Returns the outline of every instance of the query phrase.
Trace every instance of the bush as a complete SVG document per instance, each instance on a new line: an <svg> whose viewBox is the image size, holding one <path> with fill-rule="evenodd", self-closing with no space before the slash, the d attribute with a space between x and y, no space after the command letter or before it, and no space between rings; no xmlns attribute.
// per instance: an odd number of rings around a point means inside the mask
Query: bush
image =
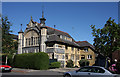
<svg viewBox="0 0 120 77"><path fill-rule="evenodd" d="M35 64L35 69L44 70L48 69L49 67L49 58L47 54L48 53L41 52L39 53L35 53L34 58L36 59L34 59L35 61L34 66Z"/></svg>
<svg viewBox="0 0 120 77"><path fill-rule="evenodd" d="M51 63L49 68L59 68L61 64L60 62L53 62Z"/></svg>
<svg viewBox="0 0 120 77"><path fill-rule="evenodd" d="M120 74L120 62L117 62L116 66L117 70L118 71L116 72Z"/></svg>
<svg viewBox="0 0 120 77"><path fill-rule="evenodd" d="M40 52L38 53L31 53L19 54L14 57L14 61L13 64L14 62L14 67L22 68L26 68L37 69L41 70L45 69L43 70L48 69L49 65L49 58L47 54L48 53Z"/></svg>
<svg viewBox="0 0 120 77"><path fill-rule="evenodd" d="M9 65L13 67L13 55L7 55L8 59L7 60L7 65Z"/></svg>
<svg viewBox="0 0 120 77"><path fill-rule="evenodd" d="M68 60L66 67L70 67L70 68L74 66L72 65L74 65L72 60Z"/></svg>
<svg viewBox="0 0 120 77"><path fill-rule="evenodd" d="M79 61L79 65L82 67L85 66L89 66L89 61L84 59L83 59Z"/></svg>

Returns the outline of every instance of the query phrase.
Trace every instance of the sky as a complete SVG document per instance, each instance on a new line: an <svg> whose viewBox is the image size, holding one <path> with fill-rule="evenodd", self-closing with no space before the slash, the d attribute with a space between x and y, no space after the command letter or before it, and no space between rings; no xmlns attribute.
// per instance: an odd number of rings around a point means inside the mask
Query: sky
<svg viewBox="0 0 120 77"><path fill-rule="evenodd" d="M12 23L11 30L13 30L13 33L11 34L15 34L18 35L18 32L21 28L20 24L23 24L23 28L22 26L23 32L27 26L25 25L29 23L31 16L33 17L33 21L40 23L40 20L39 20L42 16L42 6L44 6L44 16L46 19L46 26L52 27L55 25L56 25L56 29L69 33L76 41L87 41L92 44L94 43L93 41L94 37L92 35L92 30L90 27L90 25L95 25L97 29L99 28L103 28L104 25L109 18L110 17L112 17L112 19L115 19L115 22L118 23L118 2L3 2L2 5L2 14L3 16L7 16L10 22Z"/></svg>

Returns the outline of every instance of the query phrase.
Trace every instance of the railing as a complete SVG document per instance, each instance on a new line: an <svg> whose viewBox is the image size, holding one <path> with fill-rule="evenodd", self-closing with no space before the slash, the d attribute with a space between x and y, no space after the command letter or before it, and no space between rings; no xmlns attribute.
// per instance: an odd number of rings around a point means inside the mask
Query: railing
<svg viewBox="0 0 120 77"><path fill-rule="evenodd" d="M64 54L65 53L65 49L57 48L47 48L46 51L46 53L53 53L54 52Z"/></svg>

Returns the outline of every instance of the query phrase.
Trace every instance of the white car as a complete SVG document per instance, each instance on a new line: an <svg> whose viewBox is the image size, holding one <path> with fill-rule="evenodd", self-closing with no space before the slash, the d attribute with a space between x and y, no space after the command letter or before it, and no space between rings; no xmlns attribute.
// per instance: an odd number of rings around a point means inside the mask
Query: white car
<svg viewBox="0 0 120 77"><path fill-rule="evenodd" d="M66 72L64 73L64 77L120 77L120 75L114 74L113 74L103 67L97 66L84 66L86 67L81 67L81 68L75 71Z"/></svg>

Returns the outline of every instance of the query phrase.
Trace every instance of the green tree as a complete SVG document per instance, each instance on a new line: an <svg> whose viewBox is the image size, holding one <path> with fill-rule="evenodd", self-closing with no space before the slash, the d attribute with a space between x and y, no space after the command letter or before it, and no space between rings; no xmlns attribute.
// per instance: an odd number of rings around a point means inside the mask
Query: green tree
<svg viewBox="0 0 120 77"><path fill-rule="evenodd" d="M105 56L107 62L107 59L112 53L113 52L118 49L120 49L120 26L114 22L114 18L112 21L111 17L110 17L102 29L97 29L96 30L95 25L91 25L92 30L92 34L94 37L94 44L93 45L95 46L95 50L98 52L99 52ZM105 67L108 67L106 65L108 64L106 64Z"/></svg>
<svg viewBox="0 0 120 77"><path fill-rule="evenodd" d="M10 33L12 32L12 30L10 30L10 28L13 25L8 21L8 17L4 17L2 18L2 53L5 53L5 54L11 54L15 52L15 44L17 43L13 41L13 36ZM14 52L13 51L14 51Z"/></svg>

